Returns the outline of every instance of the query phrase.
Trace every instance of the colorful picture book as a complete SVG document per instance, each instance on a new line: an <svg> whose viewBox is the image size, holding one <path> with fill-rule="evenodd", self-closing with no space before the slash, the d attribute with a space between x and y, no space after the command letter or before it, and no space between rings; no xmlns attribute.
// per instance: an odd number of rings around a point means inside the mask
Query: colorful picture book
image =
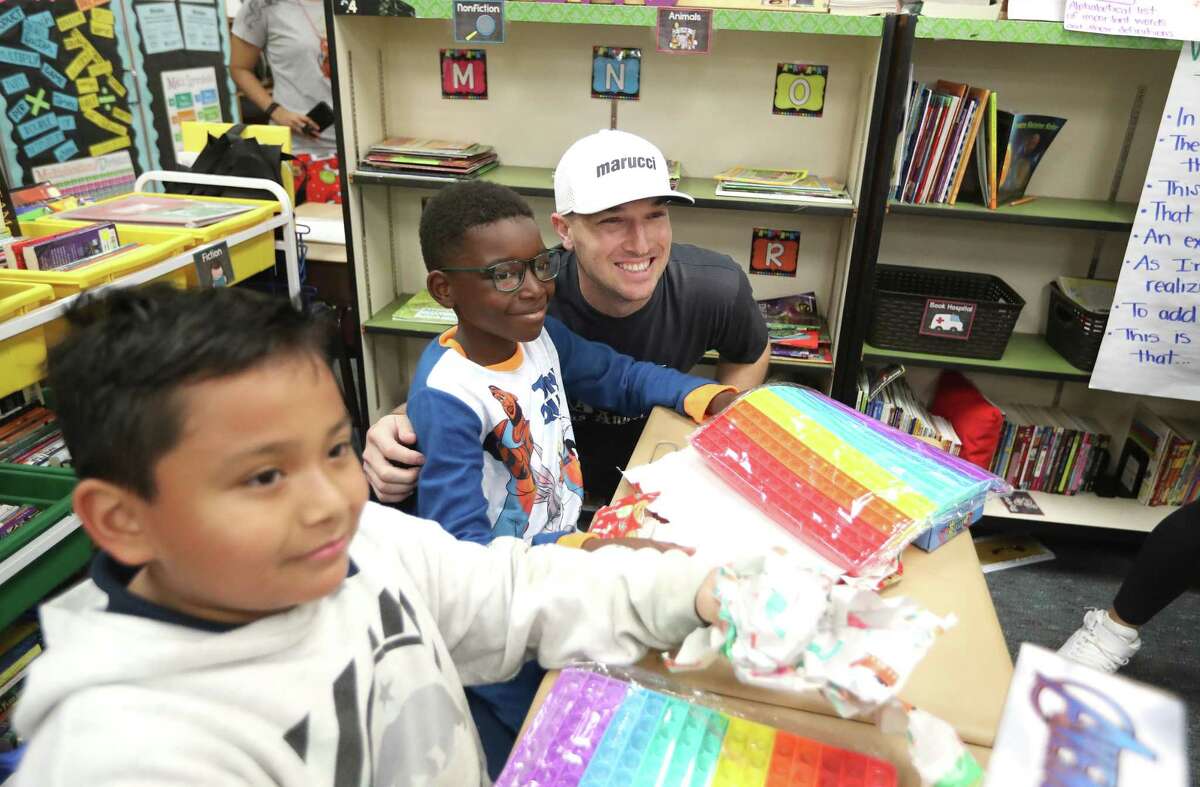
<svg viewBox="0 0 1200 787"><path fill-rule="evenodd" d="M1058 408L1016 404L998 404L1004 415L1000 440L990 467L993 472L1007 480L1015 489L1069 495L1092 490L1095 480L1107 468L1110 437L1104 427L1090 417L1066 412Z"/></svg>
<svg viewBox="0 0 1200 787"><path fill-rule="evenodd" d="M107 256L121 248L118 232L115 224L108 222L93 224L49 235L19 240L10 247L10 259L18 269L38 271L60 270L79 266Z"/></svg>
<svg viewBox="0 0 1200 787"><path fill-rule="evenodd" d="M392 319L398 321L418 322L440 324L449 326L458 324L457 316L453 309L449 309L440 305L427 290L423 290L412 295L392 313Z"/></svg>
<svg viewBox="0 0 1200 787"><path fill-rule="evenodd" d="M773 357L821 363L832 363L830 335L824 330L824 322L818 312L815 293L809 292L804 294L757 300L758 305L767 327Z"/></svg>
<svg viewBox="0 0 1200 787"><path fill-rule="evenodd" d="M205 227L252 210L253 206L211 201L189 197L164 197L148 194L136 193L59 214L58 218L69 220L164 225L194 228Z"/></svg>

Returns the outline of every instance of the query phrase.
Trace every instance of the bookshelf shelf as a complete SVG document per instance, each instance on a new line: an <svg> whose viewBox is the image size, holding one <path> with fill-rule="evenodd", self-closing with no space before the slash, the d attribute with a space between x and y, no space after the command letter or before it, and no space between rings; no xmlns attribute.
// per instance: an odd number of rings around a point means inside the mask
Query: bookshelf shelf
<svg viewBox="0 0 1200 787"><path fill-rule="evenodd" d="M821 205L752 199L729 198L715 195L716 181L708 178L685 178L680 178L679 189L696 199L694 207L704 208L843 217L854 215L855 207L844 205ZM504 185L526 196L553 198L553 169L547 168L512 166L498 166L478 179ZM385 185L397 187L424 189L439 189L449 185L449 181L430 181L385 173L357 170L351 176L353 183L364 185Z"/></svg>
<svg viewBox="0 0 1200 787"><path fill-rule="evenodd" d="M979 204L959 203L955 205L913 204L889 200L888 209L891 214L928 216L933 217L1047 226L1062 228L1127 232L1132 228L1137 208L1135 203L1040 197L1031 202L1013 207L1004 205L993 211Z"/></svg>
<svg viewBox="0 0 1200 787"><path fill-rule="evenodd" d="M713 29L766 32L784 32L832 35L880 37L883 29L883 19L879 17L844 16L821 13L728 8L716 8L713 14ZM642 27L656 26L657 8L652 6L573 3L510 2L505 8L507 21L553 23L579 25L608 25ZM419 19L450 19L450 5L443 0L409 0Z"/></svg>
<svg viewBox="0 0 1200 787"><path fill-rule="evenodd" d="M1091 374L1073 366L1047 344L1043 336L1036 334L1013 333L1004 354L1000 360L988 360L883 349L865 343L863 349L863 360L877 360L900 361L910 365L960 369L1010 375L1069 381L1088 381Z"/></svg>
<svg viewBox="0 0 1200 787"><path fill-rule="evenodd" d="M998 498L991 499L985 504L984 515L990 517L1102 528L1140 532L1149 532L1165 517L1177 508L1173 506L1146 507L1131 499L1102 498L1092 493L1082 493L1072 496L1036 492L1027 492L1042 510L1045 516L1010 512Z"/></svg>
<svg viewBox="0 0 1200 787"><path fill-rule="evenodd" d="M1062 23L1018 20L977 20L942 18L921 16L916 27L916 38L1031 44L1174 51L1179 49L1181 43L1175 40L1124 36L1109 36L1066 30Z"/></svg>
<svg viewBox="0 0 1200 787"><path fill-rule="evenodd" d="M439 335L450 327L446 324L423 322L412 320L394 320L391 315L411 297L413 293L403 293L394 300L382 308L363 323L363 330L368 333L387 334L424 338L431 338Z"/></svg>
<svg viewBox="0 0 1200 787"><path fill-rule="evenodd" d="M402 294L363 323L363 328L367 333L386 334L419 338L431 338L441 334L449 327L445 324L393 319L392 314L411 297L411 294ZM795 369L806 369L816 371L830 371L833 367L832 363L791 358L772 358L771 367ZM702 358L702 363L717 363L718 355L711 351Z"/></svg>

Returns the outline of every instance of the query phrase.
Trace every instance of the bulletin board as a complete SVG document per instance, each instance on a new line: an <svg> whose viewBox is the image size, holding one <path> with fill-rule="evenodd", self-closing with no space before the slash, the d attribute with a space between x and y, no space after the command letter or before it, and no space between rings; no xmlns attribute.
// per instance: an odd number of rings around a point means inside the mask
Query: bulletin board
<svg viewBox="0 0 1200 787"><path fill-rule="evenodd" d="M107 0L9 0L0 6L0 100L3 104L0 132L12 183L31 184L33 167L129 149L137 166L147 167L133 95L123 78L125 70L120 52L122 31L119 16Z"/></svg>
<svg viewBox="0 0 1200 787"><path fill-rule="evenodd" d="M4 0L0 5L0 145L12 184L32 184L34 167L128 150L136 171L176 168L175 150L183 148L175 136L180 121L207 119L240 122L235 89L228 73L229 37L224 0Z"/></svg>
<svg viewBox="0 0 1200 787"><path fill-rule="evenodd" d="M180 123L185 121L240 122L236 91L228 72L230 45L224 0L185 2L181 0L120 0L127 6L130 23L132 56L140 93L146 100L150 157L165 169L175 168L177 151L183 151Z"/></svg>

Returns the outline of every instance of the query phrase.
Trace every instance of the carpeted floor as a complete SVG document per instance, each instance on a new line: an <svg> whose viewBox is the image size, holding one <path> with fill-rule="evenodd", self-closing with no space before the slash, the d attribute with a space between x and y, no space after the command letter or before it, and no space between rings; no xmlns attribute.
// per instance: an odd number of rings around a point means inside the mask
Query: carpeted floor
<svg viewBox="0 0 1200 787"><path fill-rule="evenodd" d="M1027 641L1056 650L1081 623L1086 607L1108 608L1141 543L1140 535L1085 528L1039 525L1025 525L1007 520L984 520L972 529L978 535L1005 533L1027 533L1035 536L1055 553L1056 560L989 573L986 577L1013 661L1021 643ZM1193 784L1200 784L1200 590L1195 586L1142 629L1143 649L1120 674L1146 683L1171 690L1182 697L1188 705L1188 752Z"/></svg>

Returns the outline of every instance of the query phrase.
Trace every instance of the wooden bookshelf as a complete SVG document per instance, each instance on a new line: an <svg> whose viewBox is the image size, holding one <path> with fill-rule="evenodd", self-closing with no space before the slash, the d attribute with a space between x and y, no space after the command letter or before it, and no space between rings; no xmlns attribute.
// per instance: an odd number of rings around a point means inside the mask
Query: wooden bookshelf
<svg viewBox="0 0 1200 787"><path fill-rule="evenodd" d="M1056 351L1048 345L1043 336L1036 334L1013 333L1003 356L997 360L990 360L885 349L864 344L863 361L897 361L912 365L959 369L1046 379L1085 381L1090 380L1090 373L1073 366Z"/></svg>
<svg viewBox="0 0 1200 787"><path fill-rule="evenodd" d="M994 210L978 204L960 202L954 205L905 203L892 200L887 204L889 213L900 215L915 215L932 217L1046 226L1062 228L1128 232L1132 228L1137 208L1135 203L1094 200L1039 197L1031 202L1015 206L1001 206Z"/></svg>
<svg viewBox="0 0 1200 787"><path fill-rule="evenodd" d="M713 209L846 217L856 212L854 205L799 203L752 198L738 198L719 196L714 192L718 183L714 179L685 177L680 179L678 189L696 199L694 207ZM479 179L504 185L526 196L553 198L553 170L549 168L527 167L502 165L482 175ZM357 169L351 176L353 182L365 185L384 185L407 188L427 189L440 189L454 181L427 180L399 175Z"/></svg>
<svg viewBox="0 0 1200 787"><path fill-rule="evenodd" d="M1019 513L1011 513L998 498L992 498L985 504L984 516L1008 519L1033 521L1069 525L1105 528L1138 532L1149 532L1165 517L1177 508L1173 506L1150 507L1139 504L1136 500L1119 498L1103 498L1091 493L1082 493L1072 496L1035 492L1028 492L1045 515L1041 516Z"/></svg>

